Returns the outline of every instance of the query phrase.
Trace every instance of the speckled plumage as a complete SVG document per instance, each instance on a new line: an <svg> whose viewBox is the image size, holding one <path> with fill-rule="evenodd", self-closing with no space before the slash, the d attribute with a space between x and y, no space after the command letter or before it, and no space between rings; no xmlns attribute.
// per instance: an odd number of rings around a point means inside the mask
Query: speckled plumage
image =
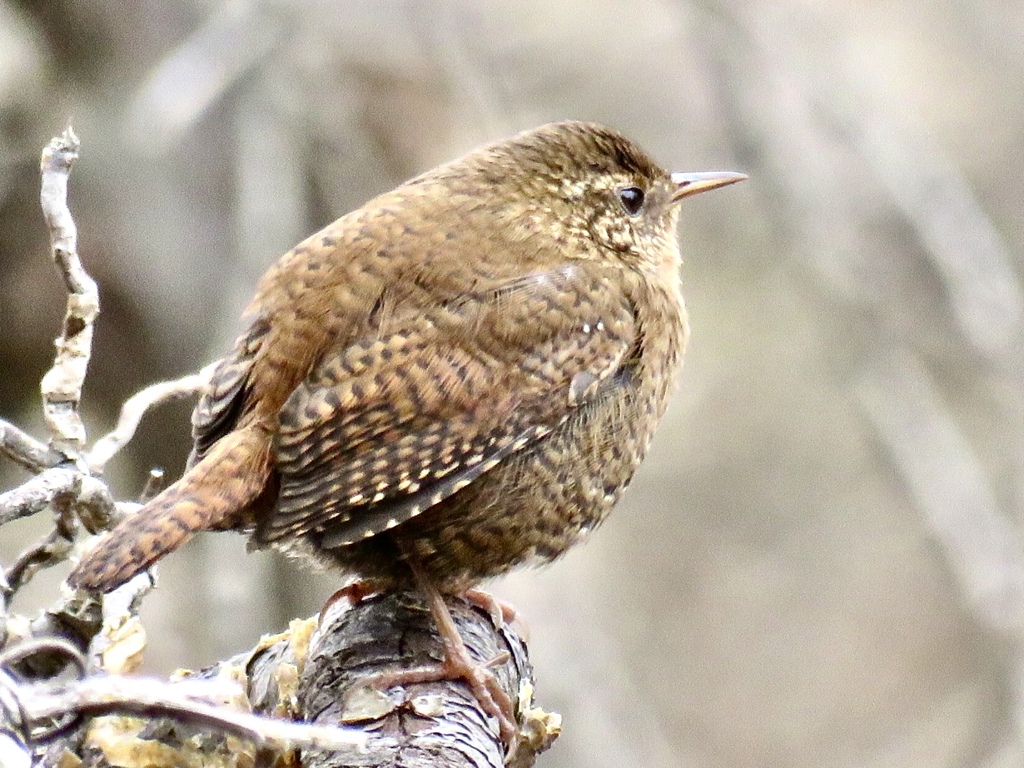
<svg viewBox="0 0 1024 768"><path fill-rule="evenodd" d="M688 335L678 273L677 214L685 186L620 134L600 126L571 122L548 125L470 153L369 202L298 245L266 273L246 314L250 326L219 366L193 417L195 447L188 472L88 552L70 578L78 586L108 591L202 530L229 528L251 531L254 543L305 553L352 574L390 584L410 578L398 552L412 553L435 585L454 592L525 562L552 560L604 519L637 469L663 411ZM634 216L622 206L621 189L642 189L644 205ZM695 185L691 191L714 188L742 177L725 173Z"/></svg>

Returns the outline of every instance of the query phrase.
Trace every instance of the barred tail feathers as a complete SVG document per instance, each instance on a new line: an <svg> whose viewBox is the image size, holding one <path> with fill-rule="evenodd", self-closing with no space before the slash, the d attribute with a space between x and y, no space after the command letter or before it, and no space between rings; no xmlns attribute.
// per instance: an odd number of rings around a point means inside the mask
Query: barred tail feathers
<svg viewBox="0 0 1024 768"><path fill-rule="evenodd" d="M266 487L270 471L270 438L266 431L255 425L230 432L213 445L206 456L178 480L120 523L83 556L68 578L69 585L77 588L107 592L121 585L188 541L196 532L221 527L229 527Z"/></svg>

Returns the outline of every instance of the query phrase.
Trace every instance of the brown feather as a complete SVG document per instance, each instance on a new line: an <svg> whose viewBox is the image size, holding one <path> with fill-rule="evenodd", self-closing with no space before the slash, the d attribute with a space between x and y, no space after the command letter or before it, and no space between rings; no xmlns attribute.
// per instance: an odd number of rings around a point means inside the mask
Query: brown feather
<svg viewBox="0 0 1024 768"><path fill-rule="evenodd" d="M232 431L214 445L207 455L183 476L136 512L125 519L89 550L69 576L68 581L74 587L107 592L119 586L189 540L196 531L230 527L240 524L240 513L260 496L267 483L269 472L269 436L262 429L252 427Z"/></svg>

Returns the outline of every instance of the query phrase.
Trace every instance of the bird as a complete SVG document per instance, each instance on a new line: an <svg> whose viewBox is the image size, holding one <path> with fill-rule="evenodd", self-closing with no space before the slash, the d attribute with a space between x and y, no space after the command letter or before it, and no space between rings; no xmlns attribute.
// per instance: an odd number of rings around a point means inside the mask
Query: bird
<svg viewBox="0 0 1024 768"><path fill-rule="evenodd" d="M677 229L681 200L747 178L737 172L670 173L625 135L603 125L562 120L472 150L369 201L298 244L265 272L243 317L245 330L216 367L192 415L194 446L184 475L116 526L83 555L67 580L76 588L109 592L204 530L247 532L254 547L275 547L386 589L412 585L425 592L445 640L447 674L463 675L508 736L508 707L482 672L444 628L444 595L458 594L521 565L553 561L591 533L606 517L632 478L665 410L690 335L680 277L681 254Z"/></svg>

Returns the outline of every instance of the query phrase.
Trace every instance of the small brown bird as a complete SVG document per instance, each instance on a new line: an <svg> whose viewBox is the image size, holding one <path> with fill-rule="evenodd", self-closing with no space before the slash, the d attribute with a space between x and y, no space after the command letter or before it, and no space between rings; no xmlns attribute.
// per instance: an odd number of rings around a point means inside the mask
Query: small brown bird
<svg viewBox="0 0 1024 768"><path fill-rule="evenodd" d="M251 532L254 543L305 554L385 588L414 580L445 608L437 592L456 593L523 563L552 561L603 520L633 476L665 407L689 335L679 278L680 257L676 229L681 199L746 178L734 172L669 174L621 134L599 125L564 122L546 125L472 152L379 196L296 246L266 273L246 314L248 328L218 367L193 416L195 446L186 474L125 521L85 555L68 579L75 586L108 592L203 530L234 529Z"/></svg>

